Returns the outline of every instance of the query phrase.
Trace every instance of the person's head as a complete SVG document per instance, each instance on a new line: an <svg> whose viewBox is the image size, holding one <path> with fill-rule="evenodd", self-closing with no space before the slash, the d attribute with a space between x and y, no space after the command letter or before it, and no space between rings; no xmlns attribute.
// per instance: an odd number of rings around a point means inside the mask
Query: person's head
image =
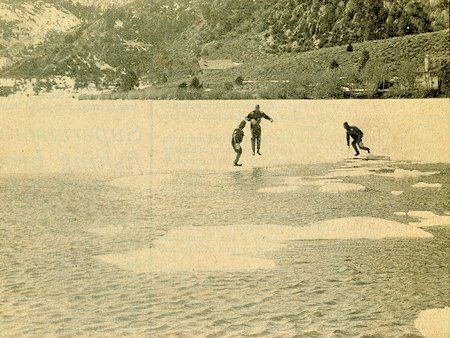
<svg viewBox="0 0 450 338"><path fill-rule="evenodd" d="M258 111L260 110L260 108L259 104L255 106L255 110Z"/></svg>
<svg viewBox="0 0 450 338"><path fill-rule="evenodd" d="M245 128L246 125L246 121L244 120L240 122L239 127L241 129Z"/></svg>
<svg viewBox="0 0 450 338"><path fill-rule="evenodd" d="M345 129L348 129L349 128L349 124L346 122L344 122L343 125Z"/></svg>

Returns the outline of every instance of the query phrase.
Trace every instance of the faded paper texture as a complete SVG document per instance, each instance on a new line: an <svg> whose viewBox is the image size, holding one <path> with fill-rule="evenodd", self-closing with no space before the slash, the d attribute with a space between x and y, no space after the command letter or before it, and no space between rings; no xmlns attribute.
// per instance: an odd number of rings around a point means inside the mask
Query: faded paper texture
<svg viewBox="0 0 450 338"><path fill-rule="evenodd" d="M284 100L82 100L54 95L0 97L0 337L13 337L450 337L449 237L450 213L450 99ZM262 118L260 152L253 155L251 121L245 123L240 166L233 165L237 155L232 145L232 133L257 105L271 120ZM357 156L347 143L344 122L363 130L363 144L370 149Z"/></svg>

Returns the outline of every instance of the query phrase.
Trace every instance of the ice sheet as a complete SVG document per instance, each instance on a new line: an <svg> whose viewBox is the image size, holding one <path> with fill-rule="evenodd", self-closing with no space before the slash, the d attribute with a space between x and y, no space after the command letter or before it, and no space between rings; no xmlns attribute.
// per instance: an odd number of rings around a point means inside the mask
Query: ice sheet
<svg viewBox="0 0 450 338"><path fill-rule="evenodd" d="M151 248L142 248L123 253L114 253L96 257L101 261L109 263L125 269L140 273L145 272L155 272L224 271L234 271L275 268L276 264L269 254L271 251L284 249L288 240L323 240L346 239L380 239L394 237L427 238L433 235L413 226L384 219L368 217L351 217L327 220L304 226L262 225L240 225L193 227L188 226L172 229L164 236L153 242Z"/></svg>
<svg viewBox="0 0 450 338"><path fill-rule="evenodd" d="M1 98L0 112L3 117L0 144L2 163L0 172L77 172L145 174L150 171L161 172L186 169L205 170L234 170L232 164L235 154L230 143L232 132L258 102L262 110L274 119L273 123L262 120L262 156L251 156L250 131L246 126L241 161L244 167L271 167L291 163L337 162L353 155L353 151L346 146L343 120L356 125L364 131L364 143L372 148L374 154L388 156L394 161L403 160L426 162L450 162L450 145L448 99L424 100L298 100L174 101L93 101Z"/></svg>

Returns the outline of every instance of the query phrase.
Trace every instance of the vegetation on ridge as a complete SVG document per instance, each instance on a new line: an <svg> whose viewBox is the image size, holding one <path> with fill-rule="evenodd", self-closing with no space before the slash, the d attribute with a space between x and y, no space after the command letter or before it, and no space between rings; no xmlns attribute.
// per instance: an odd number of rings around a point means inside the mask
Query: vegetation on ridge
<svg viewBox="0 0 450 338"><path fill-rule="evenodd" d="M259 81L288 80L293 83L293 77L313 77L330 75L329 68L334 69L333 73L358 71L361 55L365 48L369 54L366 70L375 67L389 77L399 76L399 69L405 70L408 62L416 68L423 63L424 56L428 54L433 58L448 58L448 30L448 15L447 0L291 0L287 1L259 0L247 1L225 0L137 0L122 6L113 6L102 10L75 4L67 0L46 0L66 10L75 13L82 24L70 32L48 36L47 41L39 45L13 65L4 69L1 75L11 77L47 78L66 76L75 79L78 87L93 83L99 88L115 85L123 90L129 87L127 74L135 74L140 80L132 82L175 88L184 82L188 83L197 76L205 88L217 86L235 90L250 86L247 80ZM199 73L197 60L202 59L230 59L243 64L237 68L215 73ZM240 76L244 82L237 88L234 80ZM416 35L421 44L415 42Z"/></svg>

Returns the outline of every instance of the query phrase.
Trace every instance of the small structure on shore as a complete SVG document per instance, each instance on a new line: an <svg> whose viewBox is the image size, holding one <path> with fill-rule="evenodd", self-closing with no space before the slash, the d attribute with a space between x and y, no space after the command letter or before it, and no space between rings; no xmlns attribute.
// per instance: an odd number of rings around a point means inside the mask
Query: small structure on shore
<svg viewBox="0 0 450 338"><path fill-rule="evenodd" d="M445 57L431 57L427 54L424 59L424 67L422 72L420 72L420 76L416 78L417 85L428 90L433 89L440 89L446 76L445 71L446 69L448 73L448 59Z"/></svg>

